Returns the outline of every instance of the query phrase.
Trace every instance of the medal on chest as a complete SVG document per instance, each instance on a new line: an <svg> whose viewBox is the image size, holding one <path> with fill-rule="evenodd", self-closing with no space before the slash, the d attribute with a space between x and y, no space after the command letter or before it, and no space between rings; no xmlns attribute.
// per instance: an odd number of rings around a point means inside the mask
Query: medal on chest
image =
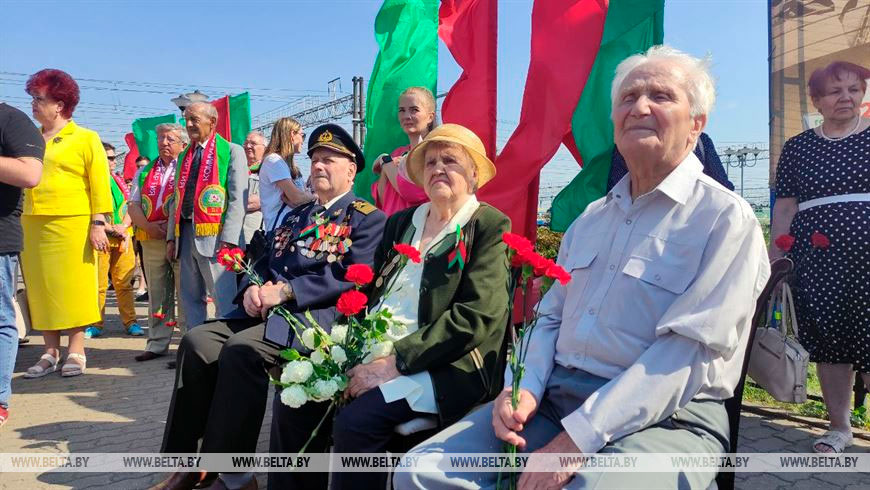
<svg viewBox="0 0 870 490"><path fill-rule="evenodd" d="M350 225L350 214L346 213L341 222L330 221L341 214L341 208L328 217L321 213L314 216L312 222L301 230L294 244L302 256L315 260L325 260L330 263L342 260L343 256L349 249L352 243L350 236L352 229Z"/></svg>

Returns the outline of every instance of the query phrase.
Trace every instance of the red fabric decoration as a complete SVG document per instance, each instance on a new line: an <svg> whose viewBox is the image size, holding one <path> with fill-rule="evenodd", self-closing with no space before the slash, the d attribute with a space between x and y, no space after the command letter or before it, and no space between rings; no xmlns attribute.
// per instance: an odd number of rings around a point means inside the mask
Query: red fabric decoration
<svg viewBox="0 0 870 490"><path fill-rule="evenodd" d="M229 96L225 96L210 102L217 110L218 114L218 118L216 131L227 141L232 142L232 136L229 103Z"/></svg>
<svg viewBox="0 0 870 490"><path fill-rule="evenodd" d="M127 133L124 138L129 150L125 157L124 162L123 175L124 179L129 181L133 179L137 170L136 161L140 155L138 149L133 133Z"/></svg>
<svg viewBox="0 0 870 490"><path fill-rule="evenodd" d="M443 122L460 124L473 131L483 142L488 157L494 160L496 151L497 93L497 25L498 13L497 0L442 0L439 12L439 36L463 71L459 78L448 93L442 105L441 114Z"/></svg>
<svg viewBox="0 0 870 490"><path fill-rule="evenodd" d="M531 17L531 51L529 67L518 126L496 161L498 175L480 191L477 199L495 206L511 218L514 232L533 239L536 224L539 171L552 157L571 130L571 120L594 62L601 41L608 3L594 0L547 0L534 2Z"/></svg>

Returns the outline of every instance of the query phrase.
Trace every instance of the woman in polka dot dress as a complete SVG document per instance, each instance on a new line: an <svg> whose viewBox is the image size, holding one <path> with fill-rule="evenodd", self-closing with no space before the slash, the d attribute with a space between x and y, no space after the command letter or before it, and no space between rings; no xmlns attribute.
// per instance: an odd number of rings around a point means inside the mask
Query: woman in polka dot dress
<svg viewBox="0 0 870 490"><path fill-rule="evenodd" d="M811 74L808 89L814 105L824 118L822 126L804 132L788 140L783 148L777 171L775 204L771 226L771 237L790 233L796 240L790 254L798 266L793 284L800 332L800 342L810 353L811 361L816 362L822 390L831 423L829 431L812 445L815 452L841 452L853 442L849 420L854 371L860 373L866 385L870 385L870 129L870 120L861 116L861 103L866 91L870 70L848 62L835 62ZM830 246L824 250L813 249L809 238L817 230L829 238ZM771 245L770 259L782 257L782 251Z"/></svg>

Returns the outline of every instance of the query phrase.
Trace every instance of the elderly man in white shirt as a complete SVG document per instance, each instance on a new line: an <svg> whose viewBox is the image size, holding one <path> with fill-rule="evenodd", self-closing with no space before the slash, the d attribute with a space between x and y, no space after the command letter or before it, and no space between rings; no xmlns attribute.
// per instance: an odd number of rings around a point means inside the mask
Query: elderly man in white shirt
<svg viewBox="0 0 870 490"><path fill-rule="evenodd" d="M567 286L555 285L542 300L538 325L533 335L522 381L519 406L512 411L510 371L506 375L505 390L492 402L412 450L412 456L450 452L501 452L504 442L516 444L524 451L538 453L723 453L728 446L729 424L723 401L732 395L739 380L755 303L770 274L762 232L749 204L705 175L692 150L714 102L714 86L706 63L667 46L654 46L646 53L629 57L618 66L611 90L615 143L625 158L630 172L603 198L591 204L564 235L557 262L572 274ZM716 471L663 473L593 472L567 468L562 473L524 472L518 481L521 488L708 488ZM493 488L498 473L428 473L412 471L396 473L396 488Z"/></svg>

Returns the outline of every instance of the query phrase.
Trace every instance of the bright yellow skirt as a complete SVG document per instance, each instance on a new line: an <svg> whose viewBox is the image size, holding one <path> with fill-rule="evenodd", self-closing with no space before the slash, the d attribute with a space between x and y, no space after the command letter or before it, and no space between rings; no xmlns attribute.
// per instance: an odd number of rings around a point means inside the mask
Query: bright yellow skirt
<svg viewBox="0 0 870 490"><path fill-rule="evenodd" d="M21 254L21 264L25 282L33 330L61 330L85 326L99 322L101 317L98 300L98 268L94 250L89 242L90 216L61 216L23 215L21 219L23 230L23 250Z"/></svg>

